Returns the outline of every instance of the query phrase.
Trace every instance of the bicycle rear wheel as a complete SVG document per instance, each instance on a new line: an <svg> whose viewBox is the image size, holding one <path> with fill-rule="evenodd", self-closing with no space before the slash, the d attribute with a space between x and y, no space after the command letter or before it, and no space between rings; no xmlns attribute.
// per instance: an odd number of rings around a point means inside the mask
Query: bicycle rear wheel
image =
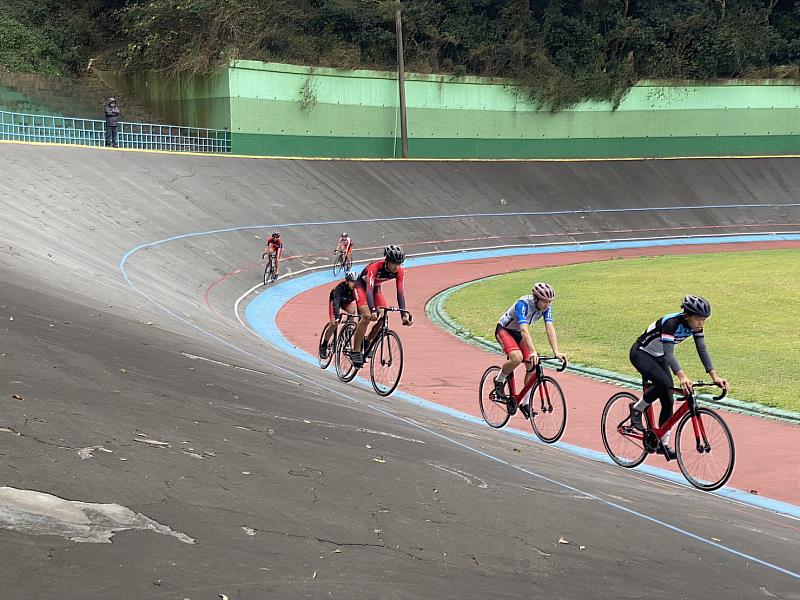
<svg viewBox="0 0 800 600"><path fill-rule="evenodd" d="M336 346L337 338L335 328L331 338L327 345L324 341L326 336L331 328L330 322L327 322L321 334L319 343L318 352L319 366L323 369L327 369L331 362L336 351ZM325 346L327 346L327 354L323 359L323 350Z"/></svg>
<svg viewBox="0 0 800 600"><path fill-rule="evenodd" d="M479 403L481 412L484 419L488 425L494 428L502 428L508 421L510 417L506 400L497 397L495 389L495 377L501 371L500 367L492 366L487 369L483 375L480 383L479 392Z"/></svg>
<svg viewBox="0 0 800 600"><path fill-rule="evenodd" d="M676 435L676 450L679 466L686 479L694 486L701 490L710 491L720 488L728 481L733 471L735 460L735 449L732 435L726 423L719 414L709 408L698 408L697 413L697 432L695 426L687 427L687 423L692 423L692 416L687 412L678 425Z"/></svg>
<svg viewBox="0 0 800 600"><path fill-rule="evenodd" d="M334 276L338 276L344 268L344 262L342 253L337 253L337 256L334 262L333 267L333 272Z"/></svg>
<svg viewBox="0 0 800 600"><path fill-rule="evenodd" d="M369 358L370 362L370 376L373 387L378 394L385 397L391 394L399 384L403 368L403 348L398 334L392 330L388 331L375 341Z"/></svg>
<svg viewBox="0 0 800 600"><path fill-rule="evenodd" d="M530 420L534 432L540 440L546 443L554 443L562 437L565 429L567 418L567 407L563 392L556 380L548 376L544 376L534 386L530 394L529 406L531 410Z"/></svg>
<svg viewBox="0 0 800 600"><path fill-rule="evenodd" d="M627 392L620 392L609 399L603 410L601 421L601 435L605 449L614 462L623 467L630 468L636 467L644 461L647 455L643 441L643 432L637 430L632 427L630 421L630 404L640 400L634 395ZM647 429L649 425L645 413L643 423Z"/></svg>
<svg viewBox="0 0 800 600"><path fill-rule="evenodd" d="M348 322L339 331L336 349L335 366L337 375L341 381L348 382L355 378L358 370L353 364L352 360L348 357L346 353L352 350L352 338L355 332L356 326L353 322Z"/></svg>

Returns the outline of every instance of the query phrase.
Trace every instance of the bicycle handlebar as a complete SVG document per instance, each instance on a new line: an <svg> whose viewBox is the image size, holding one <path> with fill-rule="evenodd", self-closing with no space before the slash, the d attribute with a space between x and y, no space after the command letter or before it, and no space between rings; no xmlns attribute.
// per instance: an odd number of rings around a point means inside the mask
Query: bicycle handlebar
<svg viewBox="0 0 800 600"><path fill-rule="evenodd" d="M568 364L566 360L562 360L555 356L540 356L539 358L540 362L547 360L558 360L562 363L560 367L555 370L558 372L563 372L566 368Z"/></svg>
<svg viewBox="0 0 800 600"><path fill-rule="evenodd" d="M720 387L716 383L712 382L707 382L699 381L692 384L693 388L702 387ZM727 390L723 388L722 393L718 396L712 396L713 400L718 401L724 398L727 394Z"/></svg>

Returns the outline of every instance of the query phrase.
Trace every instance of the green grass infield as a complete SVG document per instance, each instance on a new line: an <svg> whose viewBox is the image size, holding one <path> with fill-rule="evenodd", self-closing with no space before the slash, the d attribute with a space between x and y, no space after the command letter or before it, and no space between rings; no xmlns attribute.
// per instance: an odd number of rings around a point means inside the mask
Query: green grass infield
<svg viewBox="0 0 800 600"><path fill-rule="evenodd" d="M444 304L444 310L457 323L474 334L492 341L499 316L521 296L529 293L534 281L547 281L556 291L553 312L561 349L575 362L633 376L637 374L627 357L634 340L650 323L666 314L678 311L682 297L688 293L704 296L712 303L713 315L706 323L706 341L718 373L732 383L731 397L800 413L800 250L780 250L621 259L522 271L486 279L467 286L453 293ZM676 355L691 379L707 379L691 339L677 346ZM535 344L542 353L550 350L541 320L532 329Z"/></svg>

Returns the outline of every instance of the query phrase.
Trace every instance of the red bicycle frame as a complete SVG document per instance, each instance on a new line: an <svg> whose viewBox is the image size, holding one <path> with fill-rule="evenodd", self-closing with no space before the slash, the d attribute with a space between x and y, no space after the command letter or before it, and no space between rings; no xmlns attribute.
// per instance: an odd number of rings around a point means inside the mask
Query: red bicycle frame
<svg viewBox="0 0 800 600"><path fill-rule="evenodd" d="M517 393L515 387L514 372L509 375L508 380L509 388L512 396L518 408L521 404L521 401L533 386L542 378L543 374L542 361L547 360L553 360L557 358L554 356L552 357L540 357L539 361L536 365L532 375L521 391ZM544 392L544 397L549 405L551 403L547 386L543 386ZM563 373L566 367L566 363L562 363L562 367L556 370ZM528 372L526 370L526 378Z"/></svg>
<svg viewBox="0 0 800 600"><path fill-rule="evenodd" d="M676 400L683 403L678 407L664 424L659 427L655 426L656 421L652 404L648 405L645 410L648 420L651 425L650 430L656 435L659 440L678 423L687 412L692 411L691 419L695 437L699 445L701 440L706 441L706 435L702 420L698 418L695 409L694 411L696 401L693 395L686 395L681 388L672 388L671 391L677 396ZM637 432L629 437L643 440L645 434ZM646 392L651 385L646 383L642 389ZM702 382L698 382L697 386L703 385Z"/></svg>

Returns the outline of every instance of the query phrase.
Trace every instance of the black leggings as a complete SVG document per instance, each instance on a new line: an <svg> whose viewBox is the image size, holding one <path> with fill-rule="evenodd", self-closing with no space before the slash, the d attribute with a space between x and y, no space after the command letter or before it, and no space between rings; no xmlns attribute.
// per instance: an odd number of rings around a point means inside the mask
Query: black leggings
<svg viewBox="0 0 800 600"><path fill-rule="evenodd" d="M661 411L659 419L659 426L661 426L672 416L674 399L672 390L673 384L673 378L663 357L655 357L639 349L635 343L629 354L631 363L642 375L644 381L649 381L653 384L648 388L643 397L644 401L651 405L657 399L661 399Z"/></svg>

